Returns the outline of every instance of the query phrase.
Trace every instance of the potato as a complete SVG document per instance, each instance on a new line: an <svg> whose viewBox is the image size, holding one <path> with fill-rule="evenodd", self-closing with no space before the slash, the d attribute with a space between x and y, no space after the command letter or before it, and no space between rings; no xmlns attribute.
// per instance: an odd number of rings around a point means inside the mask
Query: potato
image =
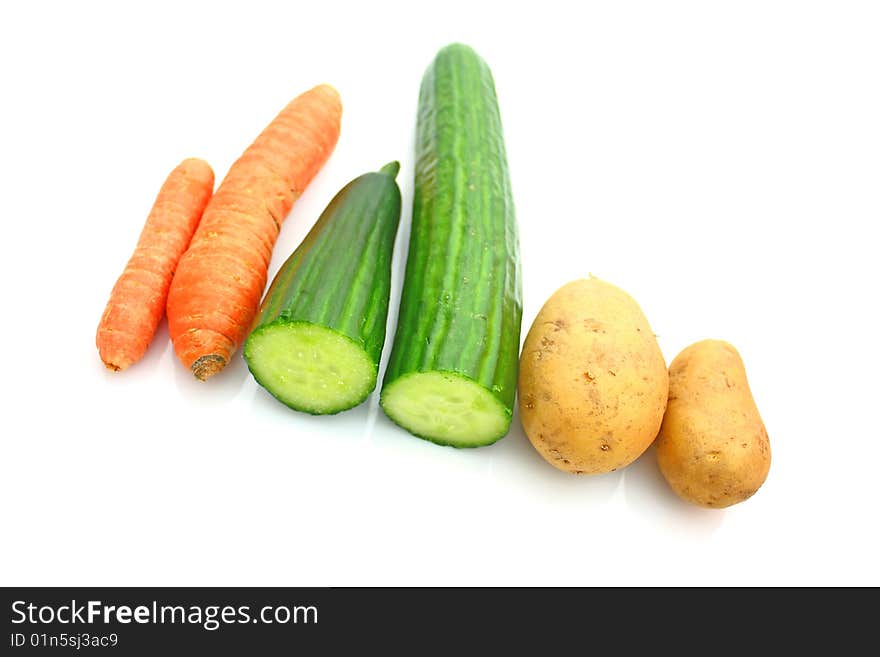
<svg viewBox="0 0 880 657"><path fill-rule="evenodd" d="M656 445L657 461L664 477L676 493L683 499L705 507L722 508L741 502L752 496L765 481L770 467L771 455L768 436L749 387L743 362L737 350L725 341L705 340L689 346L674 359L670 367L670 385L668 405Z"/></svg>
<svg viewBox="0 0 880 657"><path fill-rule="evenodd" d="M524 429L534 447L552 465L562 470L579 474L605 473L628 465L647 449L656 436L662 420L668 394L668 375L664 359L653 332L637 303L624 291L602 280L592 278L570 282L554 293L539 312L525 340L521 356L518 386L520 415Z"/></svg>

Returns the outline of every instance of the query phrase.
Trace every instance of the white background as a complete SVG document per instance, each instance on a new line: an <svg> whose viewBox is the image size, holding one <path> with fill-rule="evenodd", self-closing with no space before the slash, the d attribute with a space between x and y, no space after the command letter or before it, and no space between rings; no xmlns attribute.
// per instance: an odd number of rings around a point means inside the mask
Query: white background
<svg viewBox="0 0 880 657"><path fill-rule="evenodd" d="M880 584L877 471L880 454L877 228L880 206L880 17L870 2L480 3L287 2L272 3L4 3L0 12L0 177L2 181L3 401L0 482L0 583L10 585L579 585ZM292 211L276 247L271 277L336 191L351 178L398 158L405 209L396 251L390 332L394 327L412 199L413 137L419 79L437 49L456 39L474 46L493 68L506 134L522 247L525 333L545 299L564 282L592 273L623 287L642 304L668 361L693 340L723 338L739 347L772 442L773 462L768 481L752 500L726 511L705 510L680 502L663 483L650 452L625 471L588 479L561 473L540 460L515 418L509 436L492 447L461 452L415 439L386 420L375 400L337 417L314 418L287 410L256 385L240 358L216 378L200 384L174 359L164 321L145 360L120 375L102 369L93 335L112 284L125 265L157 190L171 168L188 155L207 158L219 176L291 97L322 81L338 87L346 110L337 151Z"/></svg>

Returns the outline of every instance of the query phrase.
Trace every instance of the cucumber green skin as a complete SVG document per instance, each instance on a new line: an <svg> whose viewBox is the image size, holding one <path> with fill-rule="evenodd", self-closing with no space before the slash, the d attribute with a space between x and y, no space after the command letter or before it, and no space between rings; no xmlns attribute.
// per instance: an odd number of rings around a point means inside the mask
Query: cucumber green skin
<svg viewBox="0 0 880 657"><path fill-rule="evenodd" d="M394 162L390 174L384 171L367 173L351 181L334 197L306 237L278 271L263 300L250 335L272 324L307 322L323 326L347 337L363 349L373 363L377 373L385 338L387 314L389 303L393 247L401 213L401 194L394 177L398 166ZM247 360L247 343L243 352Z"/></svg>
<svg viewBox="0 0 880 657"><path fill-rule="evenodd" d="M485 62L469 47L456 43L441 50L425 73L421 85L417 123L414 198L411 235L396 333L382 389L410 372L445 371L468 377L490 391L511 417L515 398L522 311L521 275L518 236L501 121L492 74ZM506 431L485 445L506 436ZM431 437L419 436L443 444Z"/></svg>

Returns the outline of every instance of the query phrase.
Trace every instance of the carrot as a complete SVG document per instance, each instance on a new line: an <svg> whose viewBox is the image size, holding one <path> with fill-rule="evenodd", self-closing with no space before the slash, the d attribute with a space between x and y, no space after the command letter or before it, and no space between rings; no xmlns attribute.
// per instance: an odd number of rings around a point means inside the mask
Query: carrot
<svg viewBox="0 0 880 657"><path fill-rule="evenodd" d="M342 107L338 92L328 85L320 85L293 99L233 164L206 208L201 222L188 249L181 259L168 296L167 309L169 332L176 354L198 379L204 380L224 368L249 331L264 289L273 248L282 223L297 199L332 152L339 137Z"/></svg>
<svg viewBox="0 0 880 657"><path fill-rule="evenodd" d="M117 371L125 369L142 358L152 339L165 310L165 304L175 268L187 247L211 195L214 182L214 173L206 161L192 158L185 160L171 172L162 186L147 218L134 252L112 290L97 330L96 342L100 357L108 369Z"/></svg>

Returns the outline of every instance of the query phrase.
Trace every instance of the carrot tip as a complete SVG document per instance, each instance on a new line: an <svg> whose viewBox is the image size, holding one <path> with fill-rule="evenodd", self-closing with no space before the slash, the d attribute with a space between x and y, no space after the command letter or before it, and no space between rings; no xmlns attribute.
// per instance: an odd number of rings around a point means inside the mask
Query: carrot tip
<svg viewBox="0 0 880 657"><path fill-rule="evenodd" d="M104 365L105 365L106 369L113 371L121 371L125 368L106 361L102 361Z"/></svg>
<svg viewBox="0 0 880 657"><path fill-rule="evenodd" d="M221 356L216 354L210 354L200 357L192 364L191 369L195 377L201 381L205 381L209 377L215 374L225 367L227 360Z"/></svg>

